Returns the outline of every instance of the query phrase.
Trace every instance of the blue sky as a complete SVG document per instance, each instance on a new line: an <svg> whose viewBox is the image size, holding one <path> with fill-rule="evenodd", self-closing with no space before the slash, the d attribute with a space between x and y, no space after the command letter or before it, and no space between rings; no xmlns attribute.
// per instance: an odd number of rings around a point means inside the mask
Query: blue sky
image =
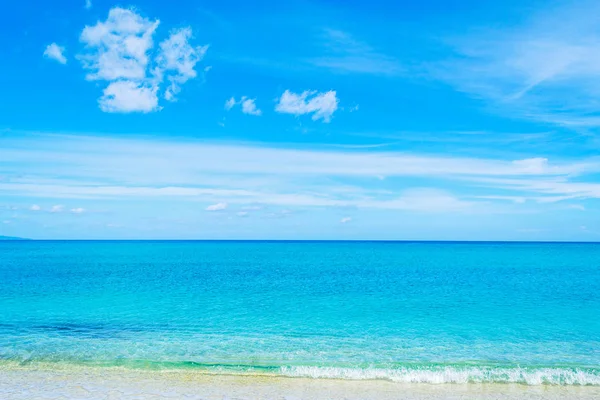
<svg viewBox="0 0 600 400"><path fill-rule="evenodd" d="M155 0L120 3L103 0L74 0L51 2L9 2L0 25L0 235L50 239L344 239L479 240L600 240L600 111L600 6L597 2L487 1L321 1L257 2L180 1L175 5Z"/></svg>

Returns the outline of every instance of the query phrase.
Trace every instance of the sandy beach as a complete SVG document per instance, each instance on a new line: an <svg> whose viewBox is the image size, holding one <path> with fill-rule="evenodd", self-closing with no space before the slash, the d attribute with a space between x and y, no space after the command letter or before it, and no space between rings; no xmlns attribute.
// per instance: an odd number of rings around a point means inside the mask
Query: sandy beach
<svg viewBox="0 0 600 400"><path fill-rule="evenodd" d="M532 386L508 384L402 384L384 381L360 381L325 379L288 378L262 376L211 375L194 372L170 371L142 371L113 368L100 368L53 369L47 368L14 367L0 370L0 397L7 400L60 399L217 399L353 399L408 399L412 400L441 399L455 400L462 399L573 399L588 400L600 398L600 386Z"/></svg>

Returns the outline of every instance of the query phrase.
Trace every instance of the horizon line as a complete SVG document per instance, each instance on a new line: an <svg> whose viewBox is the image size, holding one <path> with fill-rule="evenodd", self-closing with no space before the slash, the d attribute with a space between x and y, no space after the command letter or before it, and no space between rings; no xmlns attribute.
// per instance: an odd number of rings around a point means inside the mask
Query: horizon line
<svg viewBox="0 0 600 400"><path fill-rule="evenodd" d="M0 235L0 242L270 242L291 243L295 242L316 243L398 243L436 243L459 244L463 243L476 244L512 244L596 244L600 244L600 241L576 241L554 240L542 240L538 241L534 240L438 240L432 239L428 240L410 239L41 239L6 237L3 240Z"/></svg>

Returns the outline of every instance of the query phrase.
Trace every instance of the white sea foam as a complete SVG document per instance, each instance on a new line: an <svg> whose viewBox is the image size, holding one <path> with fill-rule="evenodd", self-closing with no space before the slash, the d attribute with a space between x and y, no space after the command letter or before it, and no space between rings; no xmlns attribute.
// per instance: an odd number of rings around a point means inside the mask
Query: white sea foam
<svg viewBox="0 0 600 400"><path fill-rule="evenodd" d="M433 384L456 383L514 383L530 385L600 385L600 370L594 369L566 368L531 368L461 367L448 366L432 367L364 368L349 368L306 366L295 366L291 367L282 367L280 373L285 376L296 377L362 380L386 380L404 383L426 383Z"/></svg>

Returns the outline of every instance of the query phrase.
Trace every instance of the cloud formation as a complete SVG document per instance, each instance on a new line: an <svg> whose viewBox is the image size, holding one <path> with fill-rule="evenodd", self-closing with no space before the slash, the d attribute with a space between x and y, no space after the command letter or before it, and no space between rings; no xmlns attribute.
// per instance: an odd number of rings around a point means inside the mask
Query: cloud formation
<svg viewBox="0 0 600 400"><path fill-rule="evenodd" d="M210 205L204 210L209 211L221 211L226 209L228 205L227 204L227 203L222 202L211 205Z"/></svg>
<svg viewBox="0 0 600 400"><path fill-rule="evenodd" d="M348 223L353 219L350 217L345 217L340 220L340 223L344 224Z"/></svg>
<svg viewBox="0 0 600 400"><path fill-rule="evenodd" d="M44 56L50 59L52 59L64 65L68 62L64 54L65 50L65 48L56 44L57 43L51 43L51 44L47 46L44 52Z"/></svg>
<svg viewBox="0 0 600 400"><path fill-rule="evenodd" d="M147 68L149 61L148 52L153 46L153 35L159 24L159 20L153 21L141 16L132 10L115 7L110 10L106 22L99 21L93 26L86 26L80 36L80 40L87 48L87 52L78 56L85 69L91 70L87 76L87 80L103 80L110 81L122 79L139 80L147 80Z"/></svg>
<svg viewBox="0 0 600 400"><path fill-rule="evenodd" d="M153 37L160 23L160 20L151 20L140 15L133 10L115 7L110 10L106 20L84 28L79 39L85 46L85 51L77 56L87 71L86 80L109 82L98 102L102 111L124 113L157 111L161 109L158 98L162 82L169 81L162 97L169 101L176 101L176 95L181 91L181 85L196 76L195 66L204 56L208 46L192 46L188 43L192 38L191 28L182 28L171 32L170 36L159 44L156 57L150 58L154 45Z"/></svg>
<svg viewBox="0 0 600 400"><path fill-rule="evenodd" d="M541 206L564 202L562 208L576 200L578 205L587 199L600 198L600 184L588 180L600 171L600 163L597 159L551 160L542 157L514 160L436 156L367 150L335 151L323 149L292 149L234 144L212 144L201 142L140 139L136 140L92 137L46 136L36 135L16 138L0 138L0 159L5 160L8 166L19 165L18 173L3 166L0 172L7 180L0 181L0 191L11 196L54 199L151 199L168 198L183 201L204 201L209 204L208 211L216 211L232 203L242 211L263 207L347 207L378 210L400 210L420 212L481 212L491 207L510 209L537 209ZM397 184L402 177L418 177L418 188ZM382 182L378 176L387 176Z"/></svg>
<svg viewBox="0 0 600 400"><path fill-rule="evenodd" d="M98 101L100 109L105 112L118 112L122 113L135 112L140 112L145 113L159 110L157 93L158 89L156 86L130 80L113 81L103 90L103 95Z"/></svg>
<svg viewBox="0 0 600 400"><path fill-rule="evenodd" d="M237 105L241 105L241 109L242 113L250 115L258 116L262 115L262 110L258 109L256 103L256 99L251 99L246 96L242 96L240 100L236 101L235 97L232 97L226 101L224 106L225 110L229 111L230 110Z"/></svg>
<svg viewBox="0 0 600 400"><path fill-rule="evenodd" d="M175 97L181 90L181 85L197 76L195 69L196 64L202 59L208 50L208 46L192 46L188 43L193 37L191 27L174 30L168 38L160 43L160 52L156 60L157 65L154 72L162 82L163 74L169 82L169 85L165 91L164 98L169 101L176 101Z"/></svg>
<svg viewBox="0 0 600 400"><path fill-rule="evenodd" d="M307 114L312 114L312 120L317 120L322 119L324 123L329 123L333 114L338 108L339 101L336 95L336 91L331 91L320 93L313 91L305 91L299 94L286 90L281 96L278 103L275 108L276 112L290 114L297 116Z"/></svg>
<svg viewBox="0 0 600 400"><path fill-rule="evenodd" d="M226 101L225 104L224 108L228 111L232 109L236 104L237 103L234 97L232 97Z"/></svg>
<svg viewBox="0 0 600 400"><path fill-rule="evenodd" d="M245 114L260 116L263 112L259 109L258 109L255 103L255 99L242 99L242 112Z"/></svg>
<svg viewBox="0 0 600 400"><path fill-rule="evenodd" d="M435 73L440 78L449 82L458 89L475 97L491 103L493 107L511 116L530 119L570 128L600 127L600 116L596 100L600 94L600 85L594 84L600 77L600 19L598 15L600 8L598 3L584 1L548 7L539 12L530 14L523 22L513 26L504 26L502 30L480 29L467 36L452 40L455 56L439 65Z"/></svg>

